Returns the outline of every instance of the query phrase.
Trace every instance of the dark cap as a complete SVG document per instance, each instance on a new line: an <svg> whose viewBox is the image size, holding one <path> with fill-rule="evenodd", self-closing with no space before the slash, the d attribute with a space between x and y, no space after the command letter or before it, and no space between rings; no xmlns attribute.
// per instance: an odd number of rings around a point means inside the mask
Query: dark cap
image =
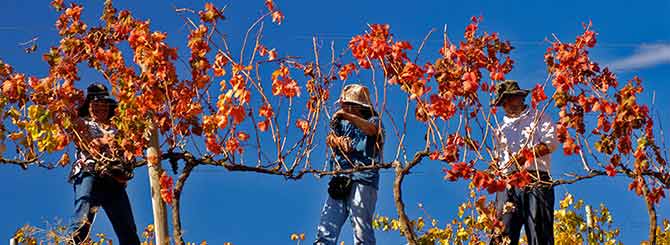
<svg viewBox="0 0 670 245"><path fill-rule="evenodd" d="M79 111L79 117L90 117L89 112L89 107L91 102L100 100L104 101L109 104L112 108L113 111L118 103L110 96L109 92L106 87L106 86L100 83L94 83L89 85L87 89L87 94L84 103L80 106Z"/></svg>
<svg viewBox="0 0 670 245"><path fill-rule="evenodd" d="M530 91L529 90L521 89L516 81L512 80L506 80L496 85L495 89L496 93L496 97L491 106L500 106L504 100L504 99L509 98L510 95L520 95L524 97L527 96Z"/></svg>

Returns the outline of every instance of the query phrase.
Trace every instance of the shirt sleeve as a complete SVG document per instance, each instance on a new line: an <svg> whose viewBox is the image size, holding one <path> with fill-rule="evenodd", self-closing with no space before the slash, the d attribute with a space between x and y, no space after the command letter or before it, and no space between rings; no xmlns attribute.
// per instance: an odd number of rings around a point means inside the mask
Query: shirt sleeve
<svg viewBox="0 0 670 245"><path fill-rule="evenodd" d="M499 128L495 128L493 132L494 144L492 151L491 151L493 159L500 162L504 161L504 156L503 156L501 140L502 140L502 133Z"/></svg>
<svg viewBox="0 0 670 245"><path fill-rule="evenodd" d="M378 138L378 142L382 145L384 144L385 136L385 129L379 117L375 116L374 116L369 119L368 118L368 122L378 127L378 130L380 133L377 138Z"/></svg>

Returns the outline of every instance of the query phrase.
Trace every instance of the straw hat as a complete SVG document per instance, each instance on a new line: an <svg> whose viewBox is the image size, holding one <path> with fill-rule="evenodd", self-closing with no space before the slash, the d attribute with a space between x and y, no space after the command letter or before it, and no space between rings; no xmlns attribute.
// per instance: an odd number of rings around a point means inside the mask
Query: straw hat
<svg viewBox="0 0 670 245"><path fill-rule="evenodd" d="M339 98L336 102L338 104L346 103L350 103L359 105L373 109L368 88L362 85L358 84L352 84L345 86Z"/></svg>

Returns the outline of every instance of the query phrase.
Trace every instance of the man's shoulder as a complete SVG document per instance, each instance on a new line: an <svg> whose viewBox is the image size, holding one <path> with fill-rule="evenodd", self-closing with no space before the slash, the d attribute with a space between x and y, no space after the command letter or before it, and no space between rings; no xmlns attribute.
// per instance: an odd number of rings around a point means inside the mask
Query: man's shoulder
<svg viewBox="0 0 670 245"><path fill-rule="evenodd" d="M527 121L531 121L532 122L536 120L540 122L553 122L553 119L552 121L551 117L547 111L537 109L535 110L530 110L530 111L526 116Z"/></svg>

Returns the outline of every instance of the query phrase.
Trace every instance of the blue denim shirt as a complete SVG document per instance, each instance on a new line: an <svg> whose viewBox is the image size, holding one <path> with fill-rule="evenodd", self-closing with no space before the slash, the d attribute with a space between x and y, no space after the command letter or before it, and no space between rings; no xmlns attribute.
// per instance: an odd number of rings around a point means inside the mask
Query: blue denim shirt
<svg viewBox="0 0 670 245"><path fill-rule="evenodd" d="M367 136L362 130L358 128L352 123L346 120L340 120L338 124L331 128L331 132L338 136L345 136L351 138L352 147L352 151L346 154L342 154L339 150L334 150L335 156L330 158L329 163L329 169L334 170L336 166L340 166L344 170L353 168L354 165L372 165L373 161L377 164L381 163L381 157L383 153L383 149L385 134L383 126L377 116L373 116L368 121L376 125L381 128L381 134L377 136ZM378 170L366 170L358 172L352 174L352 180L365 184L370 185L378 189L379 181L379 174Z"/></svg>

